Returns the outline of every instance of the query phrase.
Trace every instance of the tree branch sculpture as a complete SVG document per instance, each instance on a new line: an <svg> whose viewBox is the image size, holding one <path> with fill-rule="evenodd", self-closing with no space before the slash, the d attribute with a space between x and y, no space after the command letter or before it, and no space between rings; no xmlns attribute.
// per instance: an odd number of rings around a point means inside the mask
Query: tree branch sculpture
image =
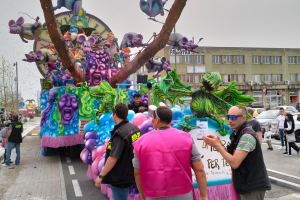
<svg viewBox="0 0 300 200"><path fill-rule="evenodd" d="M152 58L157 52L165 47L169 39L169 37L183 10L186 4L187 0L176 0L173 4L167 17L166 21L157 37L144 51L139 53L134 60L128 63L126 67L122 68L117 75L113 76L110 84L113 88L117 87L116 83L121 83L129 76L134 73L142 66ZM46 23L48 28L48 32L53 43L55 47L58 51L60 55L62 62L63 66L69 70L72 76L76 83L83 82L85 81L84 73L80 69L75 62L74 55L69 51L59 27L57 22L56 22L54 13L52 10L52 0L40 0L41 4L44 14Z"/></svg>
<svg viewBox="0 0 300 200"><path fill-rule="evenodd" d="M55 18L54 10L53 12L52 9L52 0L40 0L41 5L43 10L46 23L48 30L49 35L54 45L60 56L63 66L67 69L68 69L72 76L76 84L77 83L83 82L85 81L85 77L83 72L82 71L77 65L74 58L74 55L70 52L68 47L61 32L60 28Z"/></svg>

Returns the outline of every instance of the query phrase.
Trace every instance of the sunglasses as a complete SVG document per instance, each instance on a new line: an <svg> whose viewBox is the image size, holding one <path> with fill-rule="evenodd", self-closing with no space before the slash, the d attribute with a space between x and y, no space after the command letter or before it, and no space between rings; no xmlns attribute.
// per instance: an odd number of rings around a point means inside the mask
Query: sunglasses
<svg viewBox="0 0 300 200"><path fill-rule="evenodd" d="M239 117L246 116L244 115L227 115L227 120L232 119L230 120L234 121Z"/></svg>

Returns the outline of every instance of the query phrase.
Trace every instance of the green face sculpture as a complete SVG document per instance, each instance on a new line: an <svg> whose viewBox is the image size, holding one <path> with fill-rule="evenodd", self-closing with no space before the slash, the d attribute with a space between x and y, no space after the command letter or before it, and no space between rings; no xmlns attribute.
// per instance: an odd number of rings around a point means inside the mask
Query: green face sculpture
<svg viewBox="0 0 300 200"><path fill-rule="evenodd" d="M200 81L200 90L210 92L216 91L222 84L222 80L220 75L219 72L217 72L209 71L208 73L204 75Z"/></svg>

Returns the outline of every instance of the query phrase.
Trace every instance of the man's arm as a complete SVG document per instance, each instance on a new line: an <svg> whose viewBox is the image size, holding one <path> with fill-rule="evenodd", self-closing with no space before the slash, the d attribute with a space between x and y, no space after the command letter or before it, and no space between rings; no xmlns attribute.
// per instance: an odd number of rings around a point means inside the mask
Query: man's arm
<svg viewBox="0 0 300 200"><path fill-rule="evenodd" d="M279 124L279 119L276 125L276 128L275 133L277 133Z"/></svg>
<svg viewBox="0 0 300 200"><path fill-rule="evenodd" d="M205 173L203 164L201 160L197 161L192 164L192 169L194 170L196 178L200 192L200 196L199 200L208 200L207 195L207 182L206 175Z"/></svg>
<svg viewBox="0 0 300 200"><path fill-rule="evenodd" d="M135 181L140 194L142 200L145 200L145 196L144 195L142 186L141 181L140 174L140 170L136 168L134 168L134 171Z"/></svg>
<svg viewBox="0 0 300 200"><path fill-rule="evenodd" d="M8 140L9 136L10 137L12 130L8 130L8 131L7 135L5 139L7 141L5 141L7 144Z"/></svg>
<svg viewBox="0 0 300 200"><path fill-rule="evenodd" d="M242 162L246 157L248 154L248 152L246 151L240 150L236 150L234 155L232 155L226 151L220 143L217 136L213 135L208 135L210 136L203 136L203 138L204 142L218 150L222 156L228 163L233 169L235 169L239 167Z"/></svg>
<svg viewBox="0 0 300 200"><path fill-rule="evenodd" d="M259 131L255 133L257 134L260 144L261 146L262 144L262 131Z"/></svg>
<svg viewBox="0 0 300 200"><path fill-rule="evenodd" d="M112 168L114 167L118 160L118 157L109 157L106 162L105 165L100 173L103 176L107 175ZM99 188L101 187L102 179L98 177L97 178L95 182L95 186Z"/></svg>

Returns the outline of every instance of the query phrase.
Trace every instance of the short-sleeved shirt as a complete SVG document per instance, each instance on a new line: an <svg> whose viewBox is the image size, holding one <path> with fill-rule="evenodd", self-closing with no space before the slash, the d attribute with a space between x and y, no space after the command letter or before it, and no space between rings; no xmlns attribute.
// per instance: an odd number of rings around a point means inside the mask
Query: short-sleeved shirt
<svg viewBox="0 0 300 200"><path fill-rule="evenodd" d="M129 103L128 108L129 110L133 110L135 113L139 113L139 109L142 107L146 108L143 110L146 111L148 110L148 105L146 103L140 102L140 104L139 105L135 105L134 102L130 104Z"/></svg>
<svg viewBox="0 0 300 200"><path fill-rule="evenodd" d="M246 151L250 153L250 152L254 151L254 150L256 147L256 139L250 134L244 134L240 139L236 149L239 150L241 150Z"/></svg>
<svg viewBox="0 0 300 200"><path fill-rule="evenodd" d="M192 138L192 142L191 157L191 165L195 162L201 160L201 155L198 150L195 144L195 142L192 136L191 140ZM135 150L133 150L134 155L133 162L133 167L137 169L140 169L140 161L136 154ZM167 128L163 127L161 128L159 129L162 130L166 129ZM150 132L149 134L151 134Z"/></svg>
<svg viewBox="0 0 300 200"><path fill-rule="evenodd" d="M253 120L248 122L248 123L252 128L255 132L262 132L262 129L260 123L256 120L255 119Z"/></svg>
<svg viewBox="0 0 300 200"><path fill-rule="evenodd" d="M280 129L284 129L284 125L285 117L284 115L279 115L277 118L278 122L279 120L279 124L278 128Z"/></svg>

